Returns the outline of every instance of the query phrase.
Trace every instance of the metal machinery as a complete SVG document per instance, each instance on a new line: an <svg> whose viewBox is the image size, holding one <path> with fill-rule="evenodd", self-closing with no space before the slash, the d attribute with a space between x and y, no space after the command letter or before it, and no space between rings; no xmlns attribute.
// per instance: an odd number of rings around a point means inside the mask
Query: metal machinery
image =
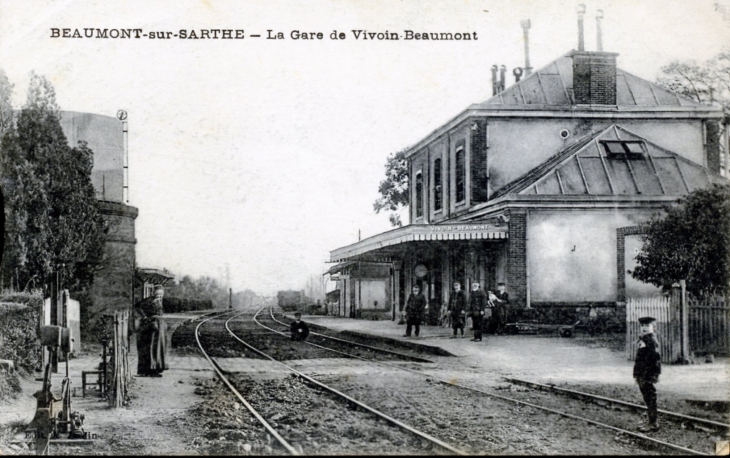
<svg viewBox="0 0 730 458"><path fill-rule="evenodd" d="M91 439L96 437L83 430L84 415L71 410L71 381L68 370L68 356L71 346L71 342L69 328L51 325L43 325L41 329L41 345L48 349L50 356L45 364L42 389L34 394L37 400L37 406L35 416L26 430L26 438L35 439L35 447L37 455L47 454L50 439L60 439L62 434L66 434L68 439ZM55 397L51 390L52 380L52 365L59 351L65 353L66 373L61 385L61 397Z"/></svg>

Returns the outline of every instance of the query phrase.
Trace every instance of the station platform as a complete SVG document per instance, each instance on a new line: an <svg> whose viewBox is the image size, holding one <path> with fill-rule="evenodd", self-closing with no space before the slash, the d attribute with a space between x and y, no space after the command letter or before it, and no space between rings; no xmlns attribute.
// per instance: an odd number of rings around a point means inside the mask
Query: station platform
<svg viewBox="0 0 730 458"><path fill-rule="evenodd" d="M431 346L438 346L459 358L436 357L441 367L446 368L455 363L447 360L457 360L456 364L465 365L497 384L505 377L522 378L541 383L585 385L599 384L625 387L635 387L633 376L633 361L628 360L625 353L598 345L580 336L573 338L562 338L556 335L485 335L482 342L471 342L472 330L465 330L466 338L451 339L452 329L434 326L421 326L419 338L403 337L406 325L398 325L396 321L379 321L310 315L301 317L306 322L326 327L336 331L346 331L401 340ZM707 401L727 401L730 397L730 358L716 357L714 363L708 364L703 361L690 365L664 365L657 389L661 392L671 392L684 399ZM433 371L441 375L448 376L447 369Z"/></svg>

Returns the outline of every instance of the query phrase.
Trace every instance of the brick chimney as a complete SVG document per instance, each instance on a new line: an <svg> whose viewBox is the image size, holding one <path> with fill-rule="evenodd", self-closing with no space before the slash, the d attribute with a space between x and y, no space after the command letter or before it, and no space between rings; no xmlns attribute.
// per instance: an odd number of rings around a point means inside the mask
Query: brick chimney
<svg viewBox="0 0 730 458"><path fill-rule="evenodd" d="M616 61L617 53L577 51L573 53L573 88L575 104L580 105L616 105Z"/></svg>

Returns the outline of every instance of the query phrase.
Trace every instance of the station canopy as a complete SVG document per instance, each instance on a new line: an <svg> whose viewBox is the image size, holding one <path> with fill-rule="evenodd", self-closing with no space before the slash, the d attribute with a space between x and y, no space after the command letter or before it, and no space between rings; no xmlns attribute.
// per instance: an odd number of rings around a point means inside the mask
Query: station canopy
<svg viewBox="0 0 730 458"><path fill-rule="evenodd" d="M399 228L370 237L353 244L333 250L330 255L330 262L339 262L364 260L387 262L402 255L408 245L423 242L430 242L460 240L499 240L508 238L508 229L506 224L500 225L488 223L454 223L450 224L415 224Z"/></svg>

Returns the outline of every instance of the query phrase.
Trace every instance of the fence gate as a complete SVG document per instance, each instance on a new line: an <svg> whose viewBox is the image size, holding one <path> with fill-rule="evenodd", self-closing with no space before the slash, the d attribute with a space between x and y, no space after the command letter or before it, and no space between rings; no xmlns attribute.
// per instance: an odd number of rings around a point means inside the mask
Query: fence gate
<svg viewBox="0 0 730 458"><path fill-rule="evenodd" d="M655 333L660 345L661 362L670 363L677 361L681 356L679 307L673 306L671 296L657 296L642 298L631 298L627 300L626 311L626 350L628 359L635 359L637 348L637 343L640 336L640 326L637 319L646 316L656 317Z"/></svg>
<svg viewBox="0 0 730 458"><path fill-rule="evenodd" d="M723 299L699 301L695 299L689 298L688 305L688 323L690 351L695 352L705 352L724 355L730 355L730 330L729 325L730 308Z"/></svg>

